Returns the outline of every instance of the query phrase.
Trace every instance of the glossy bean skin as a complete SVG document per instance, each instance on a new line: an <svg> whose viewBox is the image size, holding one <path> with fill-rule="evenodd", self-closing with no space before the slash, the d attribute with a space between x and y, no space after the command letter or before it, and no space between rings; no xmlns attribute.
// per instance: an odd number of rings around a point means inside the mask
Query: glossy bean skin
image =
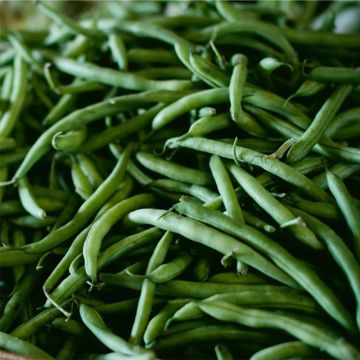
<svg viewBox="0 0 360 360"><path fill-rule="evenodd" d="M170 262L162 264L152 271L147 273L146 277L155 283L162 283L167 282L175 278L183 272L189 266L193 259L191 255L187 253L183 253L185 254L181 254Z"/></svg>
<svg viewBox="0 0 360 360"><path fill-rule="evenodd" d="M137 306L136 313L129 340L131 343L138 344L142 341L148 328L154 299L156 284L150 279L144 279L141 287L139 300ZM170 246L173 240L173 234L169 232L166 232L161 238L156 246L148 263L146 270L146 275L152 272L162 264L168 252Z"/></svg>
<svg viewBox="0 0 360 360"><path fill-rule="evenodd" d="M32 167L50 148L53 136L60 131L66 131L81 126L110 115L115 114L122 110L135 108L143 104L163 102L170 102L182 96L184 92L168 92L153 90L147 92L131 95L127 95L100 102L75 111L62 118L45 131L36 141L26 155L24 160L13 177L13 182L24 176Z"/></svg>
<svg viewBox="0 0 360 360"><path fill-rule="evenodd" d="M151 243L155 241L161 235L161 231L159 229L151 228L126 237L115 243L104 250L99 259L99 268L100 270L133 250ZM50 295L53 300L59 303L62 303L70 297L85 284L88 279L84 269L82 267L77 274L70 275L59 284ZM48 300L44 307L51 307L52 305Z"/></svg>
<svg viewBox="0 0 360 360"><path fill-rule="evenodd" d="M142 207L152 205L155 200L153 194L139 194L122 201L118 203L105 212L91 227L84 242L83 247L84 264L86 273L94 283L97 277L98 257L102 241L105 236L118 221L129 212Z"/></svg>
<svg viewBox="0 0 360 360"><path fill-rule="evenodd" d="M314 217L298 209L294 209L295 212L304 218L304 219L318 236L319 236L326 245L329 251L334 259L345 274L355 295L357 306L356 319L359 329L360 327L360 294L359 290L360 278L360 267L354 255L339 235L327 225Z"/></svg>
<svg viewBox="0 0 360 360"><path fill-rule="evenodd" d="M308 292L312 295L323 309L345 327L354 332L354 325L353 321L346 310L329 287L319 278L315 271L303 265L303 263L293 256L284 248L270 239L262 233L248 226L241 227L228 217L220 213L192 203L187 205L183 202L174 206L176 211L206 223L210 223L211 225L244 241L265 254L294 279Z"/></svg>
<svg viewBox="0 0 360 360"><path fill-rule="evenodd" d="M143 209L129 213L129 219L135 222L152 224L165 230L177 233L191 240L209 247L219 252L227 257L228 256L238 259L246 264L251 266L281 282L291 286L296 286L295 282L285 274L277 267L260 255L250 247L236 240L232 237L224 234L214 229L214 230L198 222L189 219L163 210L149 209ZM208 240L215 237L222 241L212 242Z"/></svg>
<svg viewBox="0 0 360 360"><path fill-rule="evenodd" d="M211 26L195 33L190 35L194 37L197 41L209 40L209 39L214 31L217 33L218 37L222 37L225 35L233 34L237 34L246 32L258 34L259 36L263 37L283 51L291 62L297 62L297 57L295 51L287 40L279 31L276 27L254 20L239 20L241 21L233 22L229 23L225 22Z"/></svg>
<svg viewBox="0 0 360 360"><path fill-rule="evenodd" d="M27 82L28 66L23 59L19 56L17 56L14 61L14 70L13 83L14 85L11 92L10 99L9 99L11 104L5 113L2 115L0 123L0 138L5 138L9 136L15 125L17 121L25 101L26 94L27 90Z"/></svg>
<svg viewBox="0 0 360 360"><path fill-rule="evenodd" d="M4 332L0 332L0 346L1 348L17 354L20 354L25 356L29 356L42 359L50 359L48 360L55 359L39 348L32 344L26 341L19 339L16 337L8 334Z"/></svg>
<svg viewBox="0 0 360 360"><path fill-rule="evenodd" d="M130 149L128 149L121 159L120 159L110 175L92 195L88 200L84 202L78 210L76 216L67 223L48 235L42 240L32 244L25 245L24 248L28 253L38 253L44 252L56 246L64 241L81 229L81 228L89 219L103 204L112 194L114 190L121 180L124 175L130 154Z"/></svg>
<svg viewBox="0 0 360 360"><path fill-rule="evenodd" d="M135 355L139 353L143 352L139 347L132 346L120 337L112 333L106 325L99 314L92 308L86 305L82 304L80 306L80 315L83 322L86 326L103 344L109 348L114 351L119 352L125 355Z"/></svg>
<svg viewBox="0 0 360 360"><path fill-rule="evenodd" d="M244 170L234 165L230 165L230 171L236 179L239 184L255 201L261 207L281 225L281 224L295 219L296 217L277 200L264 188L258 183L256 179L249 174ZM315 236L306 226L295 224L288 227L288 230L300 241L306 245L318 250L323 248L322 244L317 240Z"/></svg>
<svg viewBox="0 0 360 360"><path fill-rule="evenodd" d="M350 93L353 87L349 85L345 85L333 91L334 92L325 102L316 115L313 121L306 131L297 139L296 143L292 146L287 155L288 162L294 162L300 160L308 154L325 133L327 127L346 98Z"/></svg>
<svg viewBox="0 0 360 360"><path fill-rule="evenodd" d="M308 322L299 320L290 316L280 315L261 310L246 309L241 307L219 302L216 304L211 304L199 303L199 307L208 314L222 321L232 321L252 327L273 327L282 329L308 344L318 347L322 349L332 356L338 359L356 359L359 355L358 350L345 340L337 335L330 334L328 331L322 328L321 323L318 325Z"/></svg>
<svg viewBox="0 0 360 360"><path fill-rule="evenodd" d="M244 223L244 217L228 173L225 166L219 156L213 155L210 159L209 166L217 186L220 195L223 199L224 205L228 215L236 221L240 223Z"/></svg>
<svg viewBox="0 0 360 360"><path fill-rule="evenodd" d="M91 63L82 63L66 58L59 58L52 59L57 69L74 76L80 76L85 79L100 83L124 88L132 90L166 90L171 91L188 89L193 86L191 82L186 80L151 80L129 72L122 72L108 68L103 68Z"/></svg>
<svg viewBox="0 0 360 360"><path fill-rule="evenodd" d="M317 188L315 184L303 175L288 165L283 163L276 159L268 158L264 157L264 154L238 146L235 149L235 153L236 157L239 161L243 161L253 165L258 166L271 173L298 187L315 199L323 201L329 200L329 195L323 191ZM214 154L224 158L233 159L234 150L232 146L218 141L200 137L194 137L192 138L178 141L173 143L170 147L173 148L181 147L193 149L203 152Z"/></svg>
<svg viewBox="0 0 360 360"><path fill-rule="evenodd" d="M241 306L249 306L262 309L278 309L298 311L305 313L316 315L321 314L317 305L311 298L293 290L279 288L271 290L264 290L260 288L256 288L251 290L251 289L240 292L228 293L214 295L203 300L203 302L207 302L211 303L219 301ZM204 315L198 307L195 301L188 303L178 310L173 316L171 320L181 321L195 319L203 316Z"/></svg>
<svg viewBox="0 0 360 360"><path fill-rule="evenodd" d="M313 148L314 151L331 159L342 160L351 163L356 164L360 164L359 155L359 149L354 147L346 146L337 143L325 138L319 139L319 143L315 144ZM288 123L279 118L260 109L252 107L246 109L251 113L257 116L257 119L262 122L266 122L267 126L275 130L285 136L289 138L299 138L303 134L300 130Z"/></svg>
<svg viewBox="0 0 360 360"><path fill-rule="evenodd" d="M291 341L283 343L266 348L262 349L251 356L250 360L269 360L274 358L279 359L286 359L290 357L297 357L312 356L317 355L317 351L313 348L301 341Z"/></svg>
<svg viewBox="0 0 360 360"><path fill-rule="evenodd" d="M202 186L211 184L211 176L204 171L184 166L171 161L165 160L155 155L145 152L138 152L136 155L136 159L145 167L148 169L170 178L174 180L182 181L187 183L191 183Z"/></svg>
<svg viewBox="0 0 360 360"><path fill-rule="evenodd" d="M210 104L217 104L226 102L228 98L228 90L220 88L221 89L215 89L205 90L199 91L184 97L177 101L169 105L159 112L154 118L152 122L152 127L155 131L167 125L182 115L193 109L209 105Z"/></svg>
<svg viewBox="0 0 360 360"><path fill-rule="evenodd" d="M342 180L331 172L332 171L327 171L327 180L329 188L336 200L337 204L340 209L351 232L353 236L353 241L356 257L359 262L360 256L360 234L359 211L356 206L354 202L350 193Z"/></svg>

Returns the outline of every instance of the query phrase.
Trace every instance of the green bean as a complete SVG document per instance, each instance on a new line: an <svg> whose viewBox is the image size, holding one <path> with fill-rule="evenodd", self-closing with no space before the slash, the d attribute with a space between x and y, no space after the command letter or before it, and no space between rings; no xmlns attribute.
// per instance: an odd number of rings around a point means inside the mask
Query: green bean
<svg viewBox="0 0 360 360"><path fill-rule="evenodd" d="M9 49L4 49L0 55L0 65L3 66L6 64L10 63L14 59L15 55L16 54L14 49L12 48L7 48Z"/></svg>
<svg viewBox="0 0 360 360"><path fill-rule="evenodd" d="M80 304L80 315L83 322L90 331L106 346L112 350L127 355L135 355L144 352L143 350L136 346L132 346L120 337L112 333L106 325L97 311L90 307L84 304Z"/></svg>
<svg viewBox="0 0 360 360"><path fill-rule="evenodd" d="M21 203L26 211L30 214L37 218L42 220L45 219L46 215L45 211L40 207L32 192L29 182L26 177L19 179L18 185L19 184L18 190L19 188L19 196Z"/></svg>
<svg viewBox="0 0 360 360"><path fill-rule="evenodd" d="M0 319L0 327L1 331L6 331L10 327L12 323L16 318L19 313L33 290L38 278L36 271L29 271L23 278L19 283L17 283L11 297L7 302L2 312Z"/></svg>
<svg viewBox="0 0 360 360"><path fill-rule="evenodd" d="M212 183L210 175L203 171L196 169L188 167L166 160L164 160L157 156L149 153L143 152L136 152L136 159L145 167L150 170L175 180L181 181L194 184L199 186L208 185Z"/></svg>
<svg viewBox="0 0 360 360"><path fill-rule="evenodd" d="M217 283L205 282L196 282L181 280L171 280L166 283L158 284L155 289L155 294L174 297L189 298L196 298L200 299L209 297L217 294L238 292L252 290L266 291L275 290L280 288L285 289L285 286L275 285L258 285L236 284ZM144 279L143 276L122 274L101 273L99 278L106 283L112 285L124 287L136 290L140 290Z"/></svg>
<svg viewBox="0 0 360 360"><path fill-rule="evenodd" d="M355 252L356 257L359 261L360 257L360 228L359 217L360 215L356 206L347 188L342 180L330 171L326 171L328 186L331 192L335 199L338 206L339 207L352 234L353 240L353 245Z"/></svg>
<svg viewBox="0 0 360 360"><path fill-rule="evenodd" d="M324 138L314 145L314 151L332 159L339 159L353 163L358 164L360 163L359 156L359 149L353 147L343 146L328 139ZM252 113L257 115L257 119L264 123L275 130L288 137L296 138L300 138L303 133L298 129L287 122L280 119L271 114L267 113L260 109L253 107L246 107L247 110Z"/></svg>
<svg viewBox="0 0 360 360"><path fill-rule="evenodd" d="M192 87L192 82L185 80L151 80L140 76L130 72L120 71L109 68L101 67L95 64L78 62L67 58L55 57L53 61L56 67L63 72L75 76L88 80L100 83L132 90L180 90L184 90Z"/></svg>
<svg viewBox="0 0 360 360"><path fill-rule="evenodd" d="M174 300L168 301L167 305L151 319L148 325L144 334L144 343L148 348L164 330L166 325L166 323L171 316L175 312L189 301L188 299L178 299Z"/></svg>
<svg viewBox="0 0 360 360"><path fill-rule="evenodd" d="M210 277L209 280L210 282L229 283L250 284L264 284L270 281L269 280L269 279L260 274L248 273L246 275L242 275L234 272L227 272L223 273L218 273Z"/></svg>
<svg viewBox="0 0 360 360"><path fill-rule="evenodd" d="M148 67L138 70L133 73L146 78L158 80L167 79L189 79L191 76L191 72L187 69L181 66L170 66L166 67Z"/></svg>
<svg viewBox="0 0 360 360"><path fill-rule="evenodd" d="M262 233L246 225L240 226L230 218L218 212L208 209L203 206L188 202L183 202L174 206L175 210L208 224L242 240L268 256L277 265L288 274L308 292L312 295L323 309L345 327L349 329L353 329L353 322L345 309L330 289L318 276L313 270L303 264L303 262L293 256L280 245L270 239Z"/></svg>
<svg viewBox="0 0 360 360"><path fill-rule="evenodd" d="M357 349L338 335L327 331L325 324L319 322L319 324L311 323L304 320L300 320L293 316L287 314L287 316L269 312L270 311L248 309L237 306L219 302L217 304L200 302L199 307L208 314L219 320L226 321L230 321L246 325L251 327L272 328L277 328L285 331L297 338L310 345L321 348L321 349L337 359L355 359L360 355Z"/></svg>
<svg viewBox="0 0 360 360"><path fill-rule="evenodd" d="M217 360L233 360L233 357L231 353L227 347L225 345L221 344L217 344L215 347L215 352Z"/></svg>
<svg viewBox="0 0 360 360"><path fill-rule="evenodd" d="M336 205L332 203L316 202L310 201L302 198L294 193L289 194L289 201L297 207L302 210L310 214L315 216L320 217L336 220L338 219L340 214L338 209Z"/></svg>
<svg viewBox="0 0 360 360"><path fill-rule="evenodd" d="M43 73L41 65L33 56L30 51L27 47L21 40L19 37L11 34L8 37L8 38L11 44L15 50L18 56L22 57L23 60L33 67L34 71L42 75Z"/></svg>
<svg viewBox="0 0 360 360"><path fill-rule="evenodd" d="M330 168L329 169L330 171L338 177L342 179L345 179L349 177L360 170L360 166L357 164L351 164L339 162ZM319 187L323 189L328 189L327 176L326 172L324 172L314 177L313 180L317 185Z"/></svg>
<svg viewBox="0 0 360 360"><path fill-rule="evenodd" d="M141 223L153 224L165 230L172 231L181 235L191 240L216 250L224 255L223 262L230 256L245 263L275 279L290 286L296 286L293 280L288 277L284 272L270 262L257 252L248 246L238 241L234 238L222 233L217 230L209 228L201 223L182 217L172 213L167 213L163 210L149 209L144 209L133 212L128 215L131 220ZM208 241L215 237L219 240L216 242Z"/></svg>
<svg viewBox="0 0 360 360"><path fill-rule="evenodd" d="M12 240L12 245L16 248L20 247L26 244L25 233L18 229L15 229L13 233ZM16 285L20 282L24 275L26 271L26 270L25 266L15 266L17 267L13 267L13 272L14 280Z"/></svg>
<svg viewBox="0 0 360 360"><path fill-rule="evenodd" d="M70 197L68 192L61 189L48 188L48 187L33 184L35 185L32 186L32 190L35 196L39 198L41 197L45 197L49 199L53 199L57 201L66 201Z"/></svg>
<svg viewBox="0 0 360 360"><path fill-rule="evenodd" d="M348 85L344 85L334 91L334 92L325 102L315 116L314 120L305 132L299 137L294 145L290 149L287 156L288 162L294 162L300 160L307 155L323 136L328 126L335 116L340 107L352 90L352 86Z"/></svg>
<svg viewBox="0 0 360 360"><path fill-rule="evenodd" d="M6 166L0 166L0 182L4 182L7 180L8 174L8 167ZM5 193L5 189L4 187L0 187L0 208L2 207L3 199ZM0 164L1 162L1 156L0 158ZM0 209L0 213L1 215L1 211Z"/></svg>
<svg viewBox="0 0 360 360"><path fill-rule="evenodd" d="M93 151L106 145L117 140L123 139L143 129L151 122L153 118L164 106L163 104L158 104L148 110L144 113L140 114L125 122L119 125L110 127L110 128L88 138L88 139L82 146L81 144L80 150L84 152Z"/></svg>
<svg viewBox="0 0 360 360"><path fill-rule="evenodd" d="M71 319L67 319L63 317L59 317L55 319L51 322L51 326L55 328L63 331L75 336L81 336L87 333L86 329L85 328L82 324L75 320Z"/></svg>
<svg viewBox="0 0 360 360"><path fill-rule="evenodd" d="M209 201L217 196L217 194L205 187L197 185L184 183L179 181L168 179L158 179L152 181L147 185L151 188L159 188L168 192L182 192L180 193L191 195L200 200L205 201L203 202ZM1 205L0 203L0 214L1 212Z"/></svg>
<svg viewBox="0 0 360 360"><path fill-rule="evenodd" d="M244 100L245 104L248 104L256 106L262 109L271 111L281 115L285 117L288 121L297 126L305 130L310 124L310 120L306 114L305 114L299 109L296 106L277 95L268 91L263 90L249 84L247 84L244 89L244 90L248 89L245 95Z"/></svg>
<svg viewBox="0 0 360 360"><path fill-rule="evenodd" d="M329 201L329 195L315 186L313 182L298 171L276 159L269 158L258 152L238 146L235 146L235 152L236 158L241 161L260 167L299 188L315 199L322 201ZM173 143L170 148L183 147L188 148L217 155L224 158L233 159L234 155L233 146L222 142L200 137L195 137L183 140Z"/></svg>
<svg viewBox="0 0 360 360"><path fill-rule="evenodd" d="M42 254L28 254L25 252L21 250L5 250L2 246L0 249L4 249L4 251L1 251L1 257L0 268L18 266L22 266L22 265L34 263L40 259L41 255Z"/></svg>
<svg viewBox="0 0 360 360"><path fill-rule="evenodd" d="M230 304L244 306L249 306L264 309L279 309L305 312L313 315L319 314L319 309L316 303L311 299L301 294L294 291L287 291L291 289L277 289L265 291L258 289L249 290L231 293L226 293L210 296L202 301L206 303L216 303L219 301ZM168 322L179 321L187 321L201 318L205 315L199 308L196 302L189 302L174 313Z"/></svg>
<svg viewBox="0 0 360 360"><path fill-rule="evenodd" d="M136 36L149 38L153 38L164 42L173 45L180 43L190 48L194 47L191 43L174 32L170 30L164 28L158 25L149 23L150 22L120 21L122 22L117 22L115 26L118 30L130 33Z"/></svg>
<svg viewBox="0 0 360 360"><path fill-rule="evenodd" d="M319 66L311 70L306 76L308 79L320 82L330 82L356 85L360 84L360 69L356 68L356 69L351 68L339 67L335 67Z"/></svg>
<svg viewBox="0 0 360 360"><path fill-rule="evenodd" d="M242 54L237 54L232 57L232 62L233 68L230 82L229 86L230 106L230 112L232 120L236 122L241 124L243 116L243 111L241 105L243 94L243 88L246 81L248 72L247 69L248 60L246 56Z"/></svg>
<svg viewBox="0 0 360 360"><path fill-rule="evenodd" d="M72 58L76 58L80 56L86 52L91 44L91 40L87 37L83 35L80 34L75 36L74 40L67 43L66 44L62 55L66 57Z"/></svg>
<svg viewBox="0 0 360 360"><path fill-rule="evenodd" d="M355 107L348 110L342 112L338 114L337 115L327 129L325 133L326 137L333 137L338 140L338 133L340 129L344 129L347 126L351 124L357 123L359 118L360 112L360 107Z"/></svg>
<svg viewBox="0 0 360 360"><path fill-rule="evenodd" d="M313 230L322 240L326 245L329 251L334 259L345 274L355 295L357 306L357 311L356 318L359 329L360 327L360 293L359 289L360 279L360 267L355 256L340 237L328 226L314 217L298 209L294 209L294 211L304 217L305 220Z"/></svg>
<svg viewBox="0 0 360 360"><path fill-rule="evenodd" d="M283 33L286 38L292 43L299 45L308 46L312 46L327 47L332 51L336 48L342 48L355 49L360 47L360 41L356 34L346 34L311 30L307 29L307 30L283 28Z"/></svg>
<svg viewBox="0 0 360 360"><path fill-rule="evenodd" d="M326 84L321 83L316 81L309 80L305 80L301 85L296 92L289 96L286 101L289 101L296 97L307 97L316 95L326 87Z"/></svg>
<svg viewBox="0 0 360 360"><path fill-rule="evenodd" d="M49 250L65 241L70 237L77 232L84 226L91 216L93 216L112 194L121 180L125 172L130 153L129 147L124 153L117 163L112 172L108 177L96 190L89 198L89 199L82 204L75 215L70 221L54 231L41 240L35 243L26 245L22 248L27 252L32 253L40 252L44 252Z"/></svg>
<svg viewBox="0 0 360 360"><path fill-rule="evenodd" d="M284 359L302 357L300 358L317 355L316 350L308 345L301 341L290 341L272 346L263 349L257 352L251 356L250 360L270 360L275 358L280 360Z"/></svg>
<svg viewBox="0 0 360 360"><path fill-rule="evenodd" d="M48 360L55 359L39 348L32 344L26 341L17 338L17 337L7 334L4 332L0 332L0 347L5 350L13 352L20 355L29 356L36 358L43 359L50 359Z"/></svg>
<svg viewBox="0 0 360 360"><path fill-rule="evenodd" d="M152 194L139 194L141 195L136 195L120 202L112 207L107 211L92 225L83 245L83 252L85 268L86 273L94 283L97 277L98 255L101 245L102 240L112 227L125 215L129 212L142 207L152 205L155 199Z"/></svg>
<svg viewBox="0 0 360 360"><path fill-rule="evenodd" d="M195 280L203 282L208 280L211 269L211 265L210 260L204 257L202 257L196 261L193 271L193 276Z"/></svg>
<svg viewBox="0 0 360 360"><path fill-rule="evenodd" d="M77 154L76 156L76 160L77 160L81 169L86 177L89 181L91 185L91 187L95 189L99 187L103 182L104 181L101 174L100 173L96 166L91 159L87 156L83 154Z"/></svg>
<svg viewBox="0 0 360 360"><path fill-rule="evenodd" d="M16 148L16 143L15 139L11 138L2 138L4 139L0 139L0 152L12 150Z"/></svg>
<svg viewBox="0 0 360 360"><path fill-rule="evenodd" d="M71 244L68 250L60 262L56 266L44 283L43 287L48 293L52 290L56 284L67 271L71 263L81 252L83 244L90 229L90 227L87 227L77 236Z"/></svg>
<svg viewBox="0 0 360 360"><path fill-rule="evenodd" d="M185 114L189 111L193 109L209 105L217 104L226 102L228 97L228 89L216 89L204 90L185 96L179 100L169 105L160 111L154 118L152 122L152 129L157 130L167 125L173 121L177 118Z"/></svg>
<svg viewBox="0 0 360 360"><path fill-rule="evenodd" d="M76 150L85 140L87 136L87 127L82 127L77 129L71 130L65 132L61 131L54 135L52 139L51 144L54 149L58 151L63 151L67 152Z"/></svg>
<svg viewBox="0 0 360 360"><path fill-rule="evenodd" d="M262 343L267 341L266 336L259 332L240 329L230 325L220 326L222 325L212 325L208 326L204 326L184 331L162 337L151 346L154 350L160 352L168 349L181 348L185 346L189 343L195 342L220 340L227 341L235 340L238 341Z"/></svg>
<svg viewBox="0 0 360 360"><path fill-rule="evenodd" d="M115 60L120 70L126 70L128 67L128 56L124 42L122 38L119 34L110 34L108 39L109 45L113 59Z"/></svg>
<svg viewBox="0 0 360 360"><path fill-rule="evenodd" d="M37 4L40 10L46 15L59 24L63 25L64 27L72 32L81 34L87 37L94 38L98 40L102 40L106 36L102 32L97 29L86 28L80 25L68 17L62 14L47 4L37 0Z"/></svg>
<svg viewBox="0 0 360 360"><path fill-rule="evenodd" d="M188 36L192 35L198 41L208 41L214 33L218 39L219 38L231 34L247 33L259 35L269 42L276 46L278 49L282 50L291 63L297 64L297 56L292 46L283 35L280 29L272 25L260 21L247 19L245 20L241 20L234 22L223 22L203 29L192 34L190 30Z"/></svg>
<svg viewBox="0 0 360 360"><path fill-rule="evenodd" d="M260 230L267 231L265 232L271 233L276 232L276 228L263 220L248 212L244 210L243 212L245 221L245 223L254 227Z"/></svg>
<svg viewBox="0 0 360 360"><path fill-rule="evenodd" d="M75 84L65 85L60 85L56 86L54 90L56 93L63 94L77 94L81 93L97 91L97 90L101 90L105 87L103 85L96 82L90 81L82 81Z"/></svg>
<svg viewBox="0 0 360 360"><path fill-rule="evenodd" d="M11 331L10 335L14 336L20 339L25 339L29 337L37 332L48 323L49 323L53 320L60 315L60 310L56 308L44 310L35 316L31 319L21 324Z"/></svg>
<svg viewBox="0 0 360 360"><path fill-rule="evenodd" d="M146 278L150 279L153 283L163 283L172 280L182 273L183 273L193 260L193 257L187 253L183 253L169 262L161 265L146 274Z"/></svg>
<svg viewBox="0 0 360 360"><path fill-rule="evenodd" d="M181 27L185 24L195 26L210 25L217 22L218 19L214 17L203 16L195 14L180 14L169 17L160 16L152 18L148 20L150 23L166 27L174 28L175 27Z"/></svg>
<svg viewBox="0 0 360 360"><path fill-rule="evenodd" d="M339 129L334 137L337 140L342 141L340 140L349 141L350 139L354 139L359 137L360 135L359 124L355 123L354 123Z"/></svg>
<svg viewBox="0 0 360 360"><path fill-rule="evenodd" d="M76 158L72 158L71 165L71 176L75 191L82 199L86 201L93 194L94 190L91 183L89 179L85 174L83 170L80 166L79 162Z"/></svg>
<svg viewBox="0 0 360 360"><path fill-rule="evenodd" d="M18 169L13 178L13 182L24 176L39 159L49 150L52 138L58 131L66 131L81 126L110 115L115 114L122 110L129 109L154 102L170 102L184 95L184 92L167 92L155 90L138 94L126 95L111 99L111 102L106 100L73 112L60 120L42 134L27 153L23 162Z"/></svg>
<svg viewBox="0 0 360 360"><path fill-rule="evenodd" d="M269 214L280 226L285 223L290 222L296 219L296 216L271 195L257 180L241 168L233 164L230 164L229 169L239 184L257 204ZM296 238L304 244L315 249L322 249L323 245L318 240L314 234L305 226L300 224L295 224L288 227L289 232Z"/></svg>
<svg viewBox="0 0 360 360"><path fill-rule="evenodd" d="M209 166L213 177L220 195L223 199L224 206L228 216L232 218L240 224L244 224L244 217L230 178L229 174L228 174L224 164L221 160L217 155L213 155L210 159Z"/></svg>
<svg viewBox="0 0 360 360"><path fill-rule="evenodd" d="M190 53L189 49L177 44L175 48L179 58L188 68L193 69L194 74L195 74L203 81L212 87L223 87L227 86L230 80L229 76L210 61L198 55Z"/></svg>
<svg viewBox="0 0 360 360"><path fill-rule="evenodd" d="M46 228L47 227L54 224L56 220L56 217L52 216L47 216L43 219L40 219L35 217L31 215L24 215L24 216L13 218L9 221L14 224L21 227L28 227L36 229ZM27 253L27 248L32 246L31 245L33 244L26 244L20 249L24 249Z"/></svg>
<svg viewBox="0 0 360 360"><path fill-rule="evenodd" d="M112 303L107 303L93 306L93 307L98 313L103 314L111 314L126 313L136 308L138 301L137 297L132 299L124 300L118 302Z"/></svg>
<svg viewBox="0 0 360 360"><path fill-rule="evenodd" d="M144 246L156 240L159 236L161 230L155 228L151 228L138 233L125 237L118 242L108 247L101 255L99 259L99 264L98 266L100 270L106 266L137 248ZM71 275L64 279L51 294L51 298L59 304L69 298L72 294L83 286L88 279L85 272L85 269L81 269L79 273L75 275ZM48 302L44 306L49 306L52 304Z"/></svg>
<svg viewBox="0 0 360 360"><path fill-rule="evenodd" d="M153 48L149 49L143 48L133 48L128 51L129 62L138 63L142 63L149 64L147 63L169 64L179 64L178 60L175 54L171 51L159 48Z"/></svg>
<svg viewBox="0 0 360 360"><path fill-rule="evenodd" d="M149 321L155 294L155 283L149 279L144 279L141 287L139 299L137 306L136 313L129 341L135 344L139 344L144 336ZM152 272L163 263L173 239L173 235L169 232L166 232L158 242L150 259L146 271L146 275Z"/></svg>
<svg viewBox="0 0 360 360"><path fill-rule="evenodd" d="M2 116L0 120L0 138L5 138L9 136L13 129L21 112L24 105L27 91L27 87L28 68L27 64L23 61L21 57L17 56L15 57L14 64L13 87L11 92L10 99L10 105L6 112Z"/></svg>
<svg viewBox="0 0 360 360"><path fill-rule="evenodd" d="M230 5L230 3L219 0L215 1L216 8L219 14L226 20L231 22L248 19L255 19L259 16L258 15L250 10L242 9L238 9L234 6Z"/></svg>
<svg viewBox="0 0 360 360"><path fill-rule="evenodd" d="M112 353L102 354L91 354L85 359L90 360L128 360L129 356L123 355L117 352L110 352ZM145 353L143 354L137 354L136 357L137 360L152 360L153 358L153 354Z"/></svg>

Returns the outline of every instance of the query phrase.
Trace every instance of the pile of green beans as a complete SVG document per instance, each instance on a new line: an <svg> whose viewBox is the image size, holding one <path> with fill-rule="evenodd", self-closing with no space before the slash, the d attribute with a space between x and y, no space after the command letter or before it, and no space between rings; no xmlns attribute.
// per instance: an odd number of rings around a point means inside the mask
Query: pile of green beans
<svg viewBox="0 0 360 360"><path fill-rule="evenodd" d="M360 37L356 30L339 33L337 20L346 12L360 12L357 2L279 1L233 2L213 0L180 2L141 2L105 1L88 9L78 20L67 16L47 2L33 2L34 11L48 19L49 26L44 30L0 29L0 350L30 359L139 360L166 359L323 359L360 360L360 92Z"/></svg>

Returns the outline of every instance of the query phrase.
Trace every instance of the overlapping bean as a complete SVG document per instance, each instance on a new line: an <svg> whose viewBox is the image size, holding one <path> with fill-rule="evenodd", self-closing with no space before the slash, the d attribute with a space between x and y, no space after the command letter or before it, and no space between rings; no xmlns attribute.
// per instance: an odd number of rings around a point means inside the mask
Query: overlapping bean
<svg viewBox="0 0 360 360"><path fill-rule="evenodd" d="M286 1L228 2L215 0L187 2L95 2L78 20L58 10L56 3L37 1L30 5L49 20L49 26L43 30L3 28L0 34L0 349L34 359L269 359L296 358L360 360L360 203L359 58L360 40L357 32L339 33L344 12L360 13L357 4L350 2Z"/></svg>

